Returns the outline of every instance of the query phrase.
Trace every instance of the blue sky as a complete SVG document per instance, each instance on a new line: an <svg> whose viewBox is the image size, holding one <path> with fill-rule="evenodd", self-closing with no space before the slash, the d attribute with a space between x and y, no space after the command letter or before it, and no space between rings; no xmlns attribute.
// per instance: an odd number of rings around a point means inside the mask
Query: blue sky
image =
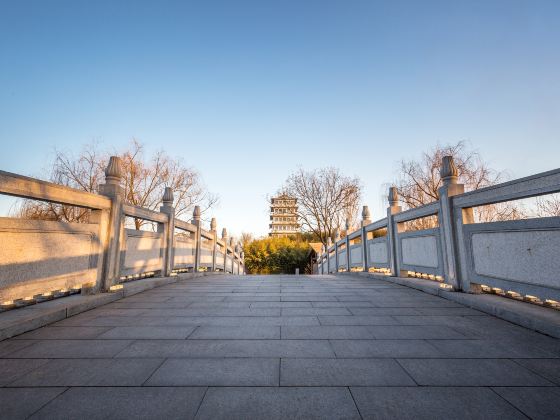
<svg viewBox="0 0 560 420"><path fill-rule="evenodd" d="M496 168L516 178L559 167L560 139L560 1L355 1L351 0L243 1L112 1L0 0L0 169L23 174L42 177L55 149L78 151L84 144L97 140L108 148L122 149L134 136L152 150L162 149L200 170L209 189L221 196L220 206L214 211L219 224L238 234L243 231L265 234L268 224L266 196L275 191L298 165L309 169L333 164L347 174L360 177L364 187L364 204L369 204L375 218L382 217L382 185L393 180L398 160L415 157L435 144L465 140Z"/></svg>

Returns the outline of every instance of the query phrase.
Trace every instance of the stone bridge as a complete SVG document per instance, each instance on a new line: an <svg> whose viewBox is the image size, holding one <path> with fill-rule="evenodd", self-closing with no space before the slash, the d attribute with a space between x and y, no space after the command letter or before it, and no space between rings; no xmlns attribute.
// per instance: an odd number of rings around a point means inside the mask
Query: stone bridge
<svg viewBox="0 0 560 420"><path fill-rule="evenodd" d="M560 411L560 337L558 241L560 226L559 217L477 224L472 215L476 206L560 192L560 169L465 194L456 182L452 160L445 162L440 202L402 213L393 190L386 218L372 223L366 210L361 228L352 231L351 226L319 255L316 275L244 276L243 250L224 234L219 239L215 221L205 231L197 209L188 223L174 217L172 190L166 190L159 213L122 203L119 160L112 157L99 196L0 171L0 193L91 209L89 224L0 218L0 303L0 418L169 418L226 419L343 418L488 419L557 418ZM151 221L158 227L152 232L128 229L127 216ZM416 221L436 215L437 224L428 227Z"/></svg>

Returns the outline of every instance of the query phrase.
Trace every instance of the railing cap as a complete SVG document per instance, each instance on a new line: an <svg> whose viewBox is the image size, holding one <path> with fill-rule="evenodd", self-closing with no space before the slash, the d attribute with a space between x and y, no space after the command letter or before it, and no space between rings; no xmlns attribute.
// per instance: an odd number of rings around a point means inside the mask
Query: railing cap
<svg viewBox="0 0 560 420"><path fill-rule="evenodd" d="M396 186L391 186L389 189L388 198L389 204L392 208L392 206L397 206L399 201L399 197L398 190Z"/></svg>
<svg viewBox="0 0 560 420"><path fill-rule="evenodd" d="M170 187L165 187L164 193L163 196L162 201L164 205L172 206L173 204L174 198L173 189Z"/></svg>
<svg viewBox="0 0 560 420"><path fill-rule="evenodd" d="M458 173L457 167L456 167L453 156L444 156L442 159L442 165L440 169L440 176L445 184L453 184L457 183Z"/></svg>
<svg viewBox="0 0 560 420"><path fill-rule="evenodd" d="M198 205L194 207L193 214L193 220L197 220L196 221L200 220L201 216L201 213L200 206Z"/></svg>
<svg viewBox="0 0 560 420"><path fill-rule="evenodd" d="M364 220L368 220L371 218L371 214L368 206L366 205L364 205L362 211L362 219Z"/></svg>
<svg viewBox="0 0 560 420"><path fill-rule="evenodd" d="M120 157L116 156L110 156L108 164L105 170L105 180L107 184L119 184L123 176L122 162Z"/></svg>

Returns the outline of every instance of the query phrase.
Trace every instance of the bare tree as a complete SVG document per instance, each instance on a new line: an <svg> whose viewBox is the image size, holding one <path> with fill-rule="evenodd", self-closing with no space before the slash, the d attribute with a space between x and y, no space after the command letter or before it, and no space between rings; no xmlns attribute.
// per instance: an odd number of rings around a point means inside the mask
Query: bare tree
<svg viewBox="0 0 560 420"><path fill-rule="evenodd" d="M560 216L560 194L553 194L540 197L538 197L536 201L536 215L539 217L547 217Z"/></svg>
<svg viewBox="0 0 560 420"><path fill-rule="evenodd" d="M157 210L161 202L164 188L169 187L173 188L175 200L174 204L177 217L191 212L195 205L202 205L202 213L217 203L217 198L206 190L197 171L190 167L185 166L181 160L171 158L162 151L158 151L147 160L144 156L143 145L134 139L126 150L120 154L123 166L124 179L123 183L125 202L153 210ZM52 182L89 192L97 193L99 184L104 181L104 171L110 154L99 151L97 145L87 145L78 156L57 151L50 177ZM75 207L34 201L24 201L20 209L20 215L26 218L56 220L72 222L88 222L89 211ZM139 229L147 222L140 219L134 219L135 228Z"/></svg>
<svg viewBox="0 0 560 420"><path fill-rule="evenodd" d="M344 225L347 217L353 226L357 218L359 202L361 195L361 187L359 179L343 176L338 168L329 167L320 169L309 171L301 169L290 175L285 184L284 192L297 199L298 208L297 215L303 228L315 234L326 245L328 237L332 237L336 229L341 229Z"/></svg>
<svg viewBox="0 0 560 420"><path fill-rule="evenodd" d="M99 184L104 181L104 168L107 158L105 154L100 152L97 144L93 143L83 148L78 156L57 151L50 171L49 180L54 183L93 193L97 192ZM17 210L18 215L23 218L45 220L87 223L89 219L90 211L84 208L32 200L23 200Z"/></svg>
<svg viewBox="0 0 560 420"><path fill-rule="evenodd" d="M485 187L491 186L503 181L504 173L492 169L481 157L477 152L467 149L465 142L461 141L453 145L442 146L438 145L429 151L423 153L419 160L404 160L399 163L399 177L395 184L398 190L400 198L405 209L418 207L440 199L438 191L442 184L440 169L443 156L453 156L458 172L458 182L465 185L465 191L470 191ZM480 222L485 222L518 219L524 217L521 208L510 202L496 204L475 208L475 219ZM431 227L436 222L432 218L417 222L417 228L424 228Z"/></svg>
<svg viewBox="0 0 560 420"><path fill-rule="evenodd" d="M242 249L246 249L246 248L254 239L254 237L252 233L247 232L243 232L241 233L240 242Z"/></svg>

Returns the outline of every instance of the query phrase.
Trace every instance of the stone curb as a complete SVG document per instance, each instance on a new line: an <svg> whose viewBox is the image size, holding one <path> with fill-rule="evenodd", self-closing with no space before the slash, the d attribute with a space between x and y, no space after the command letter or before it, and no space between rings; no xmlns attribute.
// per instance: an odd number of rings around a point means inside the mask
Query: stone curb
<svg viewBox="0 0 560 420"><path fill-rule="evenodd" d="M123 289L115 292L90 295L74 295L53 300L18 309L11 310L0 314L0 341L7 339L78 314L144 291L191 278L213 275L217 275L221 273L182 273L177 276L149 278L123 283Z"/></svg>
<svg viewBox="0 0 560 420"><path fill-rule="evenodd" d="M448 291L439 287L439 283L428 280L412 278L393 277L366 273L337 273L346 276L356 275L364 277L372 277L412 288L450 300L521 326L560 339L560 311L553 309L546 308L523 302L490 294L476 294Z"/></svg>

